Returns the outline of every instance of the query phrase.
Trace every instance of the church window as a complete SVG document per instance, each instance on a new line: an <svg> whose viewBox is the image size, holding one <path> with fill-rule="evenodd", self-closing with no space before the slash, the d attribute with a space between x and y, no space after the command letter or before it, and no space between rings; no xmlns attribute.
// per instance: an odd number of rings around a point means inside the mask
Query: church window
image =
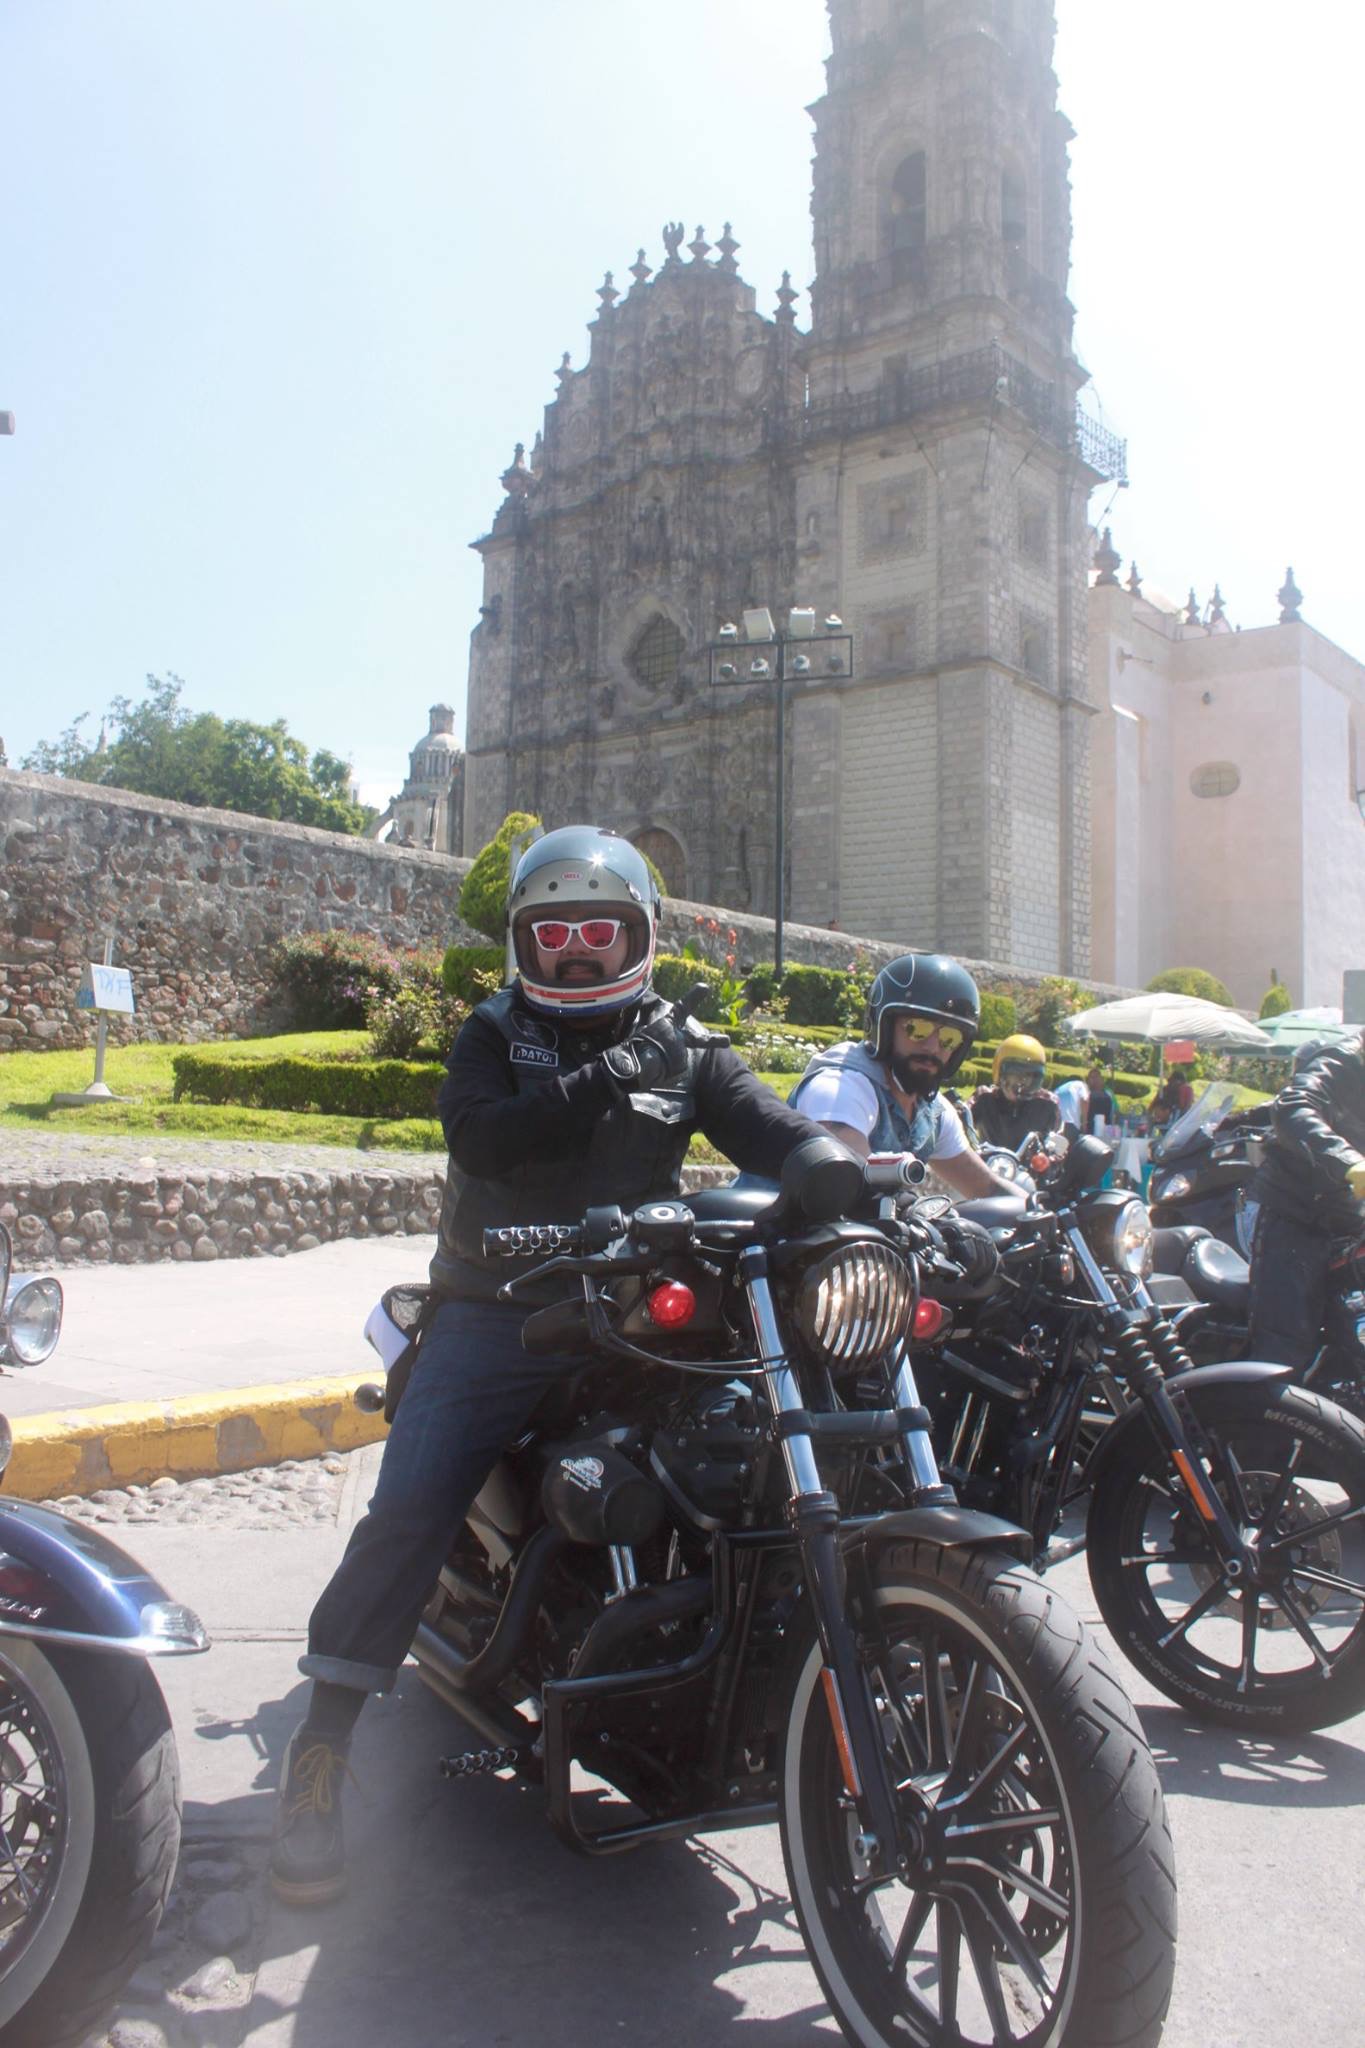
<svg viewBox="0 0 1365 2048"><path fill-rule="evenodd" d="M1040 682L1048 682L1050 661L1050 639L1047 622L1025 614L1020 621L1020 644L1019 665L1025 674Z"/></svg>
<svg viewBox="0 0 1365 2048"><path fill-rule="evenodd" d="M1237 791L1240 785L1240 772L1234 763L1227 761L1216 761L1203 764L1195 768L1190 775L1190 789L1197 798L1217 798L1229 796Z"/></svg>
<svg viewBox="0 0 1365 2048"><path fill-rule="evenodd" d="M1017 172L1007 169L1002 173L1001 190L1002 235L1007 245L1022 249L1027 240L1027 214L1024 182Z"/></svg>
<svg viewBox="0 0 1365 2048"><path fill-rule="evenodd" d="M676 683L684 650L683 637L674 624L662 614L656 614L645 627L636 640L628 658L628 667L635 681L648 690L657 690Z"/></svg>
<svg viewBox="0 0 1365 2048"><path fill-rule="evenodd" d="M927 545L928 503L925 474L918 472L860 486L858 494L859 555L867 563L924 553Z"/></svg>
<svg viewBox="0 0 1365 2048"><path fill-rule="evenodd" d="M1047 503L1035 494L1025 492L1020 495L1018 511L1018 552L1021 559L1035 566L1046 566L1048 552L1049 522Z"/></svg>
<svg viewBox="0 0 1365 2048"><path fill-rule="evenodd" d="M925 152L919 151L903 160L892 178L888 216L888 241L892 256L908 256L924 248L927 237L927 164Z"/></svg>

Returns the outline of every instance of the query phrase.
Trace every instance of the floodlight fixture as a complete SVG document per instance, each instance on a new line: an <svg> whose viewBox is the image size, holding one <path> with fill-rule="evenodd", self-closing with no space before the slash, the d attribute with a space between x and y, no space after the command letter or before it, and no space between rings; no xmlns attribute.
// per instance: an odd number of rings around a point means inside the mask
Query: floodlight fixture
<svg viewBox="0 0 1365 2048"><path fill-rule="evenodd" d="M746 637L752 642L771 641L776 638L776 630L771 610L766 606L744 609L743 616Z"/></svg>
<svg viewBox="0 0 1365 2048"><path fill-rule="evenodd" d="M788 614L788 630L792 638L802 639L812 637L814 633L816 616L814 608L806 607L793 607Z"/></svg>

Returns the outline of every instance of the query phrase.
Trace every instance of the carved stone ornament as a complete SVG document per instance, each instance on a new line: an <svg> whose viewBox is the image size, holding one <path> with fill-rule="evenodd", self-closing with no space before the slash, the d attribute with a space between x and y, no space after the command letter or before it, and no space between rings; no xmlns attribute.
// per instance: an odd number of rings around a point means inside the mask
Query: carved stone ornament
<svg viewBox="0 0 1365 2048"><path fill-rule="evenodd" d="M1121 564L1121 557L1113 545L1112 529L1106 526L1102 539L1093 556L1093 565L1098 572L1097 587L1119 587L1117 571Z"/></svg>
<svg viewBox="0 0 1365 2048"><path fill-rule="evenodd" d="M672 263L680 262L679 252L684 238L685 228L683 224L679 223L666 223L662 231L662 236L667 253L667 262Z"/></svg>
<svg viewBox="0 0 1365 2048"><path fill-rule="evenodd" d="M1287 569L1285 583L1277 594L1281 609L1279 624L1302 623L1301 605L1304 595L1296 585L1292 566Z"/></svg>

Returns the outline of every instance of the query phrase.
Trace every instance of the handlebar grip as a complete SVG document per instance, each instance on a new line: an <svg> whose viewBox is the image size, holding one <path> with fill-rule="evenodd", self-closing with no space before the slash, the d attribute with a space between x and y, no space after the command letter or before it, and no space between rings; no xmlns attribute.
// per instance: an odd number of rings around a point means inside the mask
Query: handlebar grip
<svg viewBox="0 0 1365 2048"><path fill-rule="evenodd" d="M585 1234L582 1227L548 1224L533 1224L486 1229L483 1233L483 1251L486 1258L504 1257L511 1258L549 1257L558 1254L576 1254L585 1248Z"/></svg>

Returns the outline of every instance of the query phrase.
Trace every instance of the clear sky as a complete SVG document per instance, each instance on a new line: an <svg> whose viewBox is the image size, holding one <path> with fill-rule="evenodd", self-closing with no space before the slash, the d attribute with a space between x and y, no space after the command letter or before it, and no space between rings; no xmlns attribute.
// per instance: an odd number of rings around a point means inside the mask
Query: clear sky
<svg viewBox="0 0 1365 2048"><path fill-rule="evenodd" d="M0 156L4 209L0 398L19 426L0 446L0 731L12 761L75 718L174 670L192 708L288 723L305 740L348 756L372 801L396 790L431 702L464 703L467 634L477 615L480 565L466 544L488 528L515 440L533 441L562 351L581 364L604 270L623 276L641 242L657 264L664 220L735 226L741 268L770 312L783 267L809 281L809 103L820 94L827 41L823 0L515 0L498 8L465 0L2 0L0 70L7 87ZM1173 595L1221 586L1234 622L1267 623L1286 564L1293 562L1311 623L1365 658L1365 605L1355 484L1363 430L1352 370L1361 331L1359 84L1365 65L1365 9L1352 0L1059 1L1058 75L1072 124L1078 341L1106 421L1129 438L1132 487L1109 510L1118 546Z"/></svg>

